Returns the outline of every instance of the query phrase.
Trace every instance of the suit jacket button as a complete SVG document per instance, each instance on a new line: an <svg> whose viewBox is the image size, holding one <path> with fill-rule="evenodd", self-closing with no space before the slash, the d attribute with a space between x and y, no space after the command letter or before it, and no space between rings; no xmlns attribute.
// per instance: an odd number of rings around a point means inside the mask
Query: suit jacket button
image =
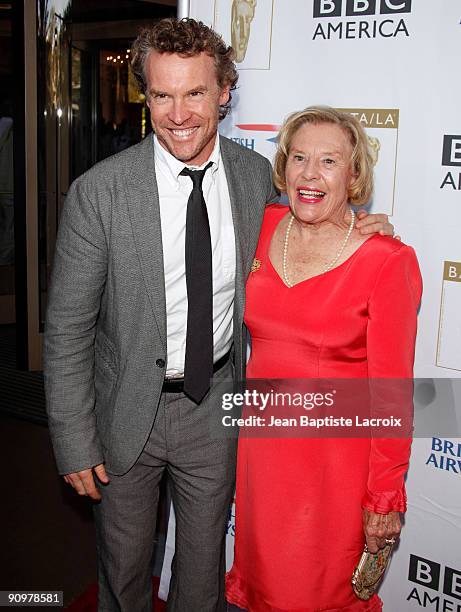
<svg viewBox="0 0 461 612"><path fill-rule="evenodd" d="M164 368L165 366L165 360L160 358L156 360L156 365L160 368Z"/></svg>

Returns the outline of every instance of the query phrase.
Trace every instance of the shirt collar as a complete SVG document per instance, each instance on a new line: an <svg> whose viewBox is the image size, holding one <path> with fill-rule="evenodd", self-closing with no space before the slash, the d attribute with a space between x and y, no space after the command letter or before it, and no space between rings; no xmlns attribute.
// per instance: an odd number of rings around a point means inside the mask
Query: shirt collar
<svg viewBox="0 0 461 612"><path fill-rule="evenodd" d="M210 162L212 162L211 171L214 180L217 171L221 162L220 145L220 137L218 132L213 150L209 158L200 167L192 166L188 166L183 162L177 159L162 146L154 132L153 136L154 148L154 155L155 167L159 169L169 182L177 188L179 188L179 176L182 170L187 166L194 170L202 169Z"/></svg>

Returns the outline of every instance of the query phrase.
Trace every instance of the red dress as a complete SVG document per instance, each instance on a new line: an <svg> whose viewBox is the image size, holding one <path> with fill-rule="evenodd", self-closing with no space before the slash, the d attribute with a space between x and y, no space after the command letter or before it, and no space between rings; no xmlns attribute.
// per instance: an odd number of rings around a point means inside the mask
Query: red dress
<svg viewBox="0 0 461 612"><path fill-rule="evenodd" d="M381 610L381 601L376 595L367 602L360 601L351 590L350 578L363 549L362 506L376 512L402 511L406 509L404 478L408 466L410 443L409 439L269 438L241 437L239 441L236 496L236 537L234 565L227 577L227 600L252 612L368 612ZM276 227L287 211L286 206L272 205L267 207L256 254L261 266L251 273L247 282L245 322L251 333L252 351L247 370L248 378L315 378L412 377L417 310L421 293L421 278L414 250L391 237L372 236L338 267L288 288L272 266L268 254L269 244Z"/></svg>

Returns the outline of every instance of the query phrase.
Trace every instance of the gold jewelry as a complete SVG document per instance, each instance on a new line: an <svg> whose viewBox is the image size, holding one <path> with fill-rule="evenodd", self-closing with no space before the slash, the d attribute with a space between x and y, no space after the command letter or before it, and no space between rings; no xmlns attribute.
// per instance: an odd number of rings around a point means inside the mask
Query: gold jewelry
<svg viewBox="0 0 461 612"><path fill-rule="evenodd" d="M254 272L258 270L261 266L261 262L259 259L255 258L254 257L251 268L251 272Z"/></svg>
<svg viewBox="0 0 461 612"><path fill-rule="evenodd" d="M295 218L291 212L291 216L286 229L283 249L282 268L282 275L285 283L290 289L293 285L289 279L287 269L287 259L289 236ZM353 210L349 208L351 215L351 221L346 236L343 241L343 242L334 259L326 266L322 272L323 273L327 272L332 269L340 258L345 248L353 230L355 219L355 214Z"/></svg>

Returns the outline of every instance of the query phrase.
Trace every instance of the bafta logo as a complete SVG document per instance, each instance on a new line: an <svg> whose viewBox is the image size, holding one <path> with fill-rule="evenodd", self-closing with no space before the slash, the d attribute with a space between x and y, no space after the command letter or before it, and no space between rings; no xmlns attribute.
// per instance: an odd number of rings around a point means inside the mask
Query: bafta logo
<svg viewBox="0 0 461 612"><path fill-rule="evenodd" d="M255 9L257 2L256 0L233 0L232 6L231 27L231 43L235 53L235 61L240 64L245 58L250 35L251 23L254 17Z"/></svg>
<svg viewBox="0 0 461 612"><path fill-rule="evenodd" d="M372 158L373 166L376 166L377 163L379 158L379 153L381 146L379 139L375 137L367 136L369 147L370 153Z"/></svg>

